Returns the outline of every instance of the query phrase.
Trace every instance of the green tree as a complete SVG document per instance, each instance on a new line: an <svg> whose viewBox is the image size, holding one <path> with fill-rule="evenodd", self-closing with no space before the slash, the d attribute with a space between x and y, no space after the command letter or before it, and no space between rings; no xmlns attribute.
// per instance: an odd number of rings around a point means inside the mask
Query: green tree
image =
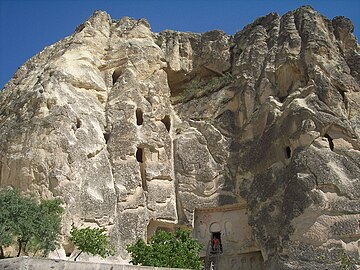
<svg viewBox="0 0 360 270"><path fill-rule="evenodd" d="M34 215L37 216L36 223L36 230L33 237L30 242L30 247L35 255L40 249L46 257L50 251L55 250L59 243L59 235L61 231L61 219L64 209L61 207L62 201L58 199L52 200L42 200L38 208L38 212Z"/></svg>
<svg viewBox="0 0 360 270"><path fill-rule="evenodd" d="M80 251L74 259L75 262L82 252L84 252L93 255L98 255L104 258L115 254L115 248L110 244L109 237L105 234L106 230L105 228L92 228L88 227L79 229L72 225L71 234L71 239L74 243L80 250Z"/></svg>
<svg viewBox="0 0 360 270"><path fill-rule="evenodd" d="M51 251L56 249L61 229L61 220L63 209L61 206L62 201L58 199L52 200L41 200L39 204L34 198L22 196L19 191L11 189L2 189L0 193L0 257L4 257L3 247L11 246L16 241L18 245L18 257L23 251L26 255L28 251L41 251L44 257Z"/></svg>
<svg viewBox="0 0 360 270"><path fill-rule="evenodd" d="M149 240L147 244L141 239L137 240L134 244L128 246L127 250L131 255L132 258L131 263L135 265L140 264L144 266L166 267L175 268L186 268L198 270L202 269L203 266L199 254L201 246L196 240L191 237L191 232L188 230L178 230L175 232L168 232L162 231L156 232Z"/></svg>
<svg viewBox="0 0 360 270"><path fill-rule="evenodd" d="M17 204L17 199L14 193L14 191L10 190L7 192L3 191L0 191L0 205L1 209L0 214L0 258L4 258L4 254L3 247L11 246L10 245L12 244L13 232L13 221L11 217L11 211L10 207L13 207L13 205Z"/></svg>

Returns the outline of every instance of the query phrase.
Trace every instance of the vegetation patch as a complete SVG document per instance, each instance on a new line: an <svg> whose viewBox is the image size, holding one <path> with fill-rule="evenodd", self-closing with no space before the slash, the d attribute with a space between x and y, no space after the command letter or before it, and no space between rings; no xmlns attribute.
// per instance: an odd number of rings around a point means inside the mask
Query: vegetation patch
<svg viewBox="0 0 360 270"><path fill-rule="evenodd" d="M137 265L174 268L182 268L198 270L203 269L203 263L199 256L201 246L195 239L191 238L191 232L188 230L180 230L173 232L157 231L149 240L147 244L141 238L135 243L127 247L127 251L131 254L131 264Z"/></svg>
<svg viewBox="0 0 360 270"><path fill-rule="evenodd" d="M18 258L22 254L36 256L47 256L49 252L55 250L59 245L59 238L61 230L61 221L64 210L61 205L62 201L58 199L37 201L34 197L30 197L22 196L19 191L11 189L0 190L0 258L5 258L5 248L11 246L17 246L17 254ZM6 255L11 257L11 254Z"/></svg>
<svg viewBox="0 0 360 270"><path fill-rule="evenodd" d="M104 258L110 256L115 255L115 249L110 243L109 237L106 234L106 228L92 228L88 227L79 229L72 225L71 234L71 239L74 243L80 250L80 251L74 259L75 262L82 252L84 252L93 255L98 255Z"/></svg>

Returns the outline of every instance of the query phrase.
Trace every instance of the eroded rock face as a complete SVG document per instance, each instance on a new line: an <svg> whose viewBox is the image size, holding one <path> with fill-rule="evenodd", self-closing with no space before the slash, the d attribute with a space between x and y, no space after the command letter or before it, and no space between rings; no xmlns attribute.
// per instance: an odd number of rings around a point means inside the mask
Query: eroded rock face
<svg viewBox="0 0 360 270"><path fill-rule="evenodd" d="M123 19L114 22L105 12L97 12L70 36L47 48L24 64L0 93L0 186L15 186L43 197L60 197L65 201L64 235L68 234L71 224L107 227L114 244L118 246L118 260L128 260L125 246L140 237L146 238L148 224L152 220L191 226L195 208L216 207L246 202L253 238L261 251L267 269L317 269L324 264L322 256L336 260L339 249L344 248L352 257L359 257L360 183L360 143L359 78L360 48L352 33L353 25L347 18L337 17L330 21L309 7L303 7L280 17L273 13L258 19L233 36L217 31L200 34L165 31L157 34L152 33L146 20Z"/></svg>

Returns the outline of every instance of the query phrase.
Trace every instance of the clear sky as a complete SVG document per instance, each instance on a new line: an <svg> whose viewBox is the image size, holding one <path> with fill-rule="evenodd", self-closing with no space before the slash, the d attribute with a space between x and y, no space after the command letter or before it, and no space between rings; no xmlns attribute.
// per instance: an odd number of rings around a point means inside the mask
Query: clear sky
<svg viewBox="0 0 360 270"><path fill-rule="evenodd" d="M318 11L330 19L341 14L351 19L355 26L355 33L359 41L360 31L360 0L310 0L306 1L298 0L220 0L215 1L211 0L108 0L0 0L0 89L13 75L17 68L21 66L25 61L48 46L65 37L72 34L76 27L87 19L96 10L104 10L110 14L113 19L119 19L124 16L136 18L147 18L154 32L159 32L165 29L169 29L181 31L203 32L215 29L220 29L232 35L259 17L277 11L280 15L304 5L310 5Z"/></svg>

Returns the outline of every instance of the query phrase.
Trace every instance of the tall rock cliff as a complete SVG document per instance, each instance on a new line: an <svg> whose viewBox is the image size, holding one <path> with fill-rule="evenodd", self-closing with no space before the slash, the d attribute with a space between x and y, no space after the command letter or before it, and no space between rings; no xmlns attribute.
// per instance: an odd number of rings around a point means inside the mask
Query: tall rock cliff
<svg viewBox="0 0 360 270"><path fill-rule="evenodd" d="M113 20L104 12L96 12L70 36L46 48L23 65L0 93L0 187L13 186L46 198L61 197L66 209L63 232L68 235L71 224L107 227L114 244L118 247L117 260L129 259L124 247L139 237L146 238L151 224L157 222L182 226L194 226L194 210L245 204L252 238L262 255L265 269L319 269L325 258L336 262L339 250L343 249L354 258L359 258L360 175L360 48L354 35L351 21L343 17L327 19L309 7L301 7L282 16L272 13L255 21L233 36L217 30L201 34L166 31L153 34L147 21L127 18ZM67 251L69 244L64 240L63 248ZM328 269L337 269L331 263Z"/></svg>

